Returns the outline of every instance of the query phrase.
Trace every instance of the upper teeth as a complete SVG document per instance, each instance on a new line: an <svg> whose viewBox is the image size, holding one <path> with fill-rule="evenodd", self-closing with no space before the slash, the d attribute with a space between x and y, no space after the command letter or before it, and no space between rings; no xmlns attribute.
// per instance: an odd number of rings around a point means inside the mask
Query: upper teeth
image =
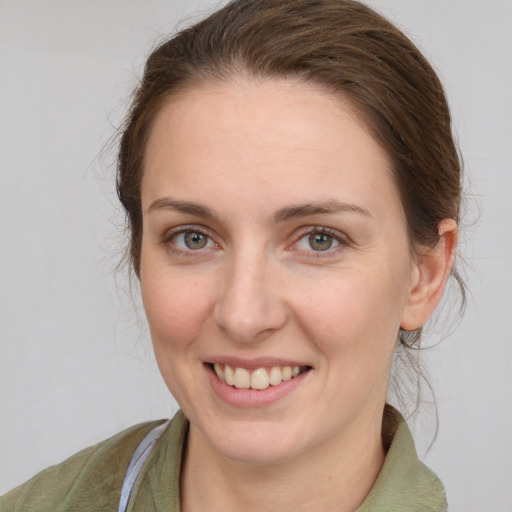
<svg viewBox="0 0 512 512"><path fill-rule="evenodd" d="M247 369L239 367L233 368L228 365L222 365L215 362L214 367L215 372L221 381L240 389L245 388L250 388L259 390L263 390L269 387L269 385L275 386L296 376L301 372L301 366L285 366L281 367L277 366L271 367L269 372L263 367L253 370L251 374Z"/></svg>

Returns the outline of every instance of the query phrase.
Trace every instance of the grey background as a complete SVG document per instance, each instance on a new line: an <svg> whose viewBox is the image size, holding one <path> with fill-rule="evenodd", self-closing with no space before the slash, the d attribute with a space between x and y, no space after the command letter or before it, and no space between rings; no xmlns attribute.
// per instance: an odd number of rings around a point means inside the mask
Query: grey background
<svg viewBox="0 0 512 512"><path fill-rule="evenodd" d="M162 383L155 365L142 313L137 314L137 282L131 287L124 275L114 272L122 246L122 221L114 194L112 152L99 153L119 122L148 50L159 36L172 30L179 19L197 19L190 14L215 4L207 0L0 0L0 494L47 466L134 423L171 415L177 407ZM469 180L468 222L461 246L471 293L465 317L455 333L425 355L438 403L440 433L425 459L446 484L451 512L512 512L512 337L509 326L512 313L512 209L511 192L512 102L512 2L508 0L374 0L369 3L402 26L435 65L446 87ZM428 405L413 425L420 455L424 456L436 421Z"/></svg>

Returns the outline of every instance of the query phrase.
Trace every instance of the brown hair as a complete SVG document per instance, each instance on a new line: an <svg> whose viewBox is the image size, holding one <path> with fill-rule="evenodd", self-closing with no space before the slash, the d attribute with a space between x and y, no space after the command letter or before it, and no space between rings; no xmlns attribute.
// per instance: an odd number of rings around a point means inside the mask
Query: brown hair
<svg viewBox="0 0 512 512"><path fill-rule="evenodd" d="M117 175L117 192L126 212L131 235L129 254L134 271L139 275L142 228L142 217L140 192L146 144L155 115L169 96L187 88L217 80L227 81L240 74L257 78L292 78L316 84L350 100L362 116L375 138L390 155L397 185L407 219L409 236L412 250L419 245L434 247L438 242L438 223L445 218L459 219L461 192L461 163L452 135L450 114L442 86L434 70L411 41L397 28L370 8L354 0L234 0L193 26L180 32L156 48L147 60L143 77L135 93L121 136ZM409 347L419 340L420 330L400 333L401 342ZM460 285L464 297L464 287L454 268L452 274Z"/></svg>

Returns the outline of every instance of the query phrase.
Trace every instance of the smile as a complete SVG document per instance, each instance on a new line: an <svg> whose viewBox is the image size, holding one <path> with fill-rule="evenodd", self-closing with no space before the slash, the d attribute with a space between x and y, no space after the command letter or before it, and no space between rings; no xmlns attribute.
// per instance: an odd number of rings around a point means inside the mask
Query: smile
<svg viewBox="0 0 512 512"><path fill-rule="evenodd" d="M293 366L289 365L281 366L275 366L268 368L262 367L251 370L241 367L232 367L226 364L214 363L213 368L220 381L238 389L245 389L264 390L271 386L278 386L283 382L290 380L311 368L307 366Z"/></svg>

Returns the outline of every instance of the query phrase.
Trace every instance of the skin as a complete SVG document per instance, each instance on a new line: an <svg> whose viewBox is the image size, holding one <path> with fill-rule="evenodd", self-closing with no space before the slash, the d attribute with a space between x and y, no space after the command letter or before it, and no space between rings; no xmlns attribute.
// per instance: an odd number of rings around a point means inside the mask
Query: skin
<svg viewBox="0 0 512 512"><path fill-rule="evenodd" d="M239 80L229 83L216 83L190 89L169 100L157 116L148 142L142 186L143 230L140 274L143 300L161 373L167 385L191 423L181 485L182 510L211 510L211 502L220 510L277 510L279 506L302 510L353 510L364 500L376 478L385 458L380 432L393 352L400 326L416 329L428 319L440 298L451 266L456 240L456 225L450 218L440 223L440 244L435 250L420 249L411 255L404 213L386 152L373 139L350 104L317 87L289 80ZM263 407L235 406L222 400L212 388L209 365L231 356L249 364L258 358L298 362L311 368L285 397ZM328 229L325 239L332 247L322 252L311 247L310 233L316 229ZM207 244L201 249L188 248L183 233L202 233ZM313 210L303 205L324 205Z"/></svg>

